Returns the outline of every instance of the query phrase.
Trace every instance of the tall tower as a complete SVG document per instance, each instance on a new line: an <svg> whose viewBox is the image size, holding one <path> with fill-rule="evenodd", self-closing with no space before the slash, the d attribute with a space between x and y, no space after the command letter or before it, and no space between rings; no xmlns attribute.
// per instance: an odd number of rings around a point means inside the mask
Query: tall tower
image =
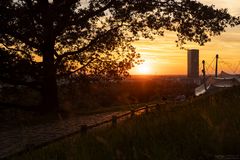
<svg viewBox="0 0 240 160"><path fill-rule="evenodd" d="M199 50L197 49L192 49L188 50L188 77L191 78L198 78L199 76Z"/></svg>

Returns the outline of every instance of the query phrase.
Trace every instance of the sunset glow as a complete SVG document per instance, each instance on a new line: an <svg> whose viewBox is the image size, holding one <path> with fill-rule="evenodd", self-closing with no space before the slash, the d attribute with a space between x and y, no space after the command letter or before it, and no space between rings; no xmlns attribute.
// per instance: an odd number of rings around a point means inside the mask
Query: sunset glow
<svg viewBox="0 0 240 160"><path fill-rule="evenodd" d="M142 64L138 66L137 65L137 70L138 74L152 74L151 68L149 67L151 67L150 64L144 63Z"/></svg>
<svg viewBox="0 0 240 160"><path fill-rule="evenodd" d="M181 49L177 47L175 41L177 38L175 33L166 31L164 37L155 37L155 40L152 41L147 39L143 39L143 38L138 41L133 43L134 47L136 47L137 52L141 54L142 59L147 63L147 67L151 69L144 68L145 64L141 67L141 66L137 66L130 71L130 74L146 74L163 75L167 74L174 75L186 75L187 71L187 51ZM212 41L205 44L205 46L200 46L197 44L188 42L184 47L187 49L199 49L200 53L199 57L199 61L205 60L209 65L217 53L222 59L220 62L220 69L230 73L234 72L236 67L237 69L236 73L240 73L240 67L237 67L240 62L240 26L232 28L227 28L225 33L224 31L220 36L212 37ZM216 8L228 8L229 13L235 16L240 16L240 0L198 0L201 2L208 5L215 5ZM210 70L215 66L209 66L210 69L208 74L215 71ZM137 69L141 68L143 69Z"/></svg>

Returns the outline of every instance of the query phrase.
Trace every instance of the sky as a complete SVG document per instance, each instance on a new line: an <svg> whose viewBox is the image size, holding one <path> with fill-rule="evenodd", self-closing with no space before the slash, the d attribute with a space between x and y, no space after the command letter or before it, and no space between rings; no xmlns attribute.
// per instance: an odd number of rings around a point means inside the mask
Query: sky
<svg viewBox="0 0 240 160"><path fill-rule="evenodd" d="M165 32L165 37L156 37L153 41L142 39L132 44L136 47L137 52L140 53L144 63L140 65L133 68L130 72L130 74L141 74L164 75L187 75L187 51L181 49L177 47L175 42L176 38L176 34L171 32ZM219 69L231 73L240 73L240 26L232 28L227 28L226 31L219 36L213 37L211 42L206 43L203 47L193 43L188 43L185 47L189 49L199 49L199 56L200 66L202 60L206 60L207 74L214 73L214 65L210 65L212 61L216 54L219 54ZM211 5L215 5L216 8L228 8L229 13L235 16L240 16L240 0L198 0L205 4Z"/></svg>

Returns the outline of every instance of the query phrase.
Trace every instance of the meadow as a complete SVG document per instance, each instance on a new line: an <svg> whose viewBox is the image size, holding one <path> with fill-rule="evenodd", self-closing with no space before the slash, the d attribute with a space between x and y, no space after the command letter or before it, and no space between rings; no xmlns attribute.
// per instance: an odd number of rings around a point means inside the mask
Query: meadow
<svg viewBox="0 0 240 160"><path fill-rule="evenodd" d="M231 89L227 89L217 93L201 96L180 104L173 104L168 106L164 106L160 109L150 113L130 119L120 124L116 127L100 128L87 133L86 135L76 135L36 150L27 152L23 154L12 157L10 159L24 160L37 159L76 159L87 160L104 159L102 160L112 159L116 160L131 159L139 160L143 159L160 160L181 159L185 160L196 159L240 159L240 88L236 87Z"/></svg>

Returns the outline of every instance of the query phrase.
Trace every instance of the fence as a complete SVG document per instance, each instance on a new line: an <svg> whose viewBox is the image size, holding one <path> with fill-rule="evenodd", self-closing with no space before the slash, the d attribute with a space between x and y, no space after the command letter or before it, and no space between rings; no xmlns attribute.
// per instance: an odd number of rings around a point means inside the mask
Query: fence
<svg viewBox="0 0 240 160"><path fill-rule="evenodd" d="M133 109L123 114L119 115L114 115L110 118L106 120L94 124L88 125L81 125L80 129L76 131L71 133L54 139L43 143L39 144L32 145L23 149L22 150L9 155L5 157L0 157L0 159L3 158L9 158L14 156L19 155L28 151L34 150L48 145L63 139L70 137L74 135L81 134L85 134L92 129L105 125L109 124L116 128L118 121L126 119L129 117L129 118L133 118L135 116L140 115L144 113L147 113L154 109L159 108L160 110L160 104L149 104L145 106L137 109Z"/></svg>
<svg viewBox="0 0 240 160"><path fill-rule="evenodd" d="M80 131L83 134L87 133L88 130L101 126L108 123L112 123L111 124L114 128L117 124L118 120L123 119L129 117L134 117L137 113L142 112L147 113L153 109L155 108L159 108L160 104L152 104L148 105L144 106L146 107L142 107L137 109L133 109L130 111L128 111L128 112L117 116L117 115L112 116L112 118L92 125L82 125Z"/></svg>

